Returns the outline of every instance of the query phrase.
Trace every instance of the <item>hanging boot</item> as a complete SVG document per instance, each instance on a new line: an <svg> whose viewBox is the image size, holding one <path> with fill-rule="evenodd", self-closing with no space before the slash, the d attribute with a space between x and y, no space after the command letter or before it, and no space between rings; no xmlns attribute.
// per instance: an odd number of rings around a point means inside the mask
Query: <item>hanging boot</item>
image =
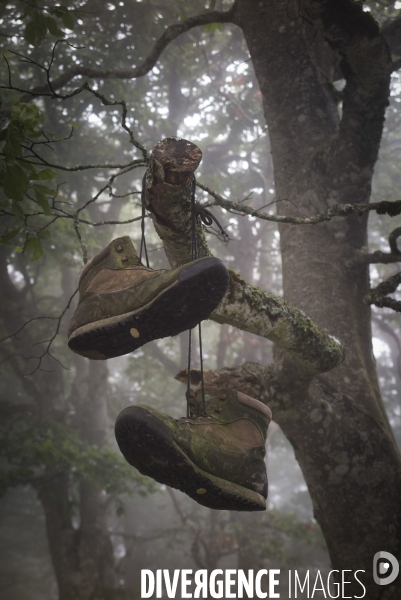
<svg viewBox="0 0 401 600"><path fill-rule="evenodd" d="M102 360L126 354L155 339L172 336L194 327L217 307L227 290L229 278L227 270L221 260L210 257L202 258L172 270L154 270L143 266L129 237L125 236L113 241L87 263L79 278L79 303L70 323L68 332L70 349L86 358Z"/></svg>
<svg viewBox="0 0 401 600"><path fill-rule="evenodd" d="M264 458L267 431L271 416L269 408L259 401L235 390L205 387L206 414L202 414L202 390L193 391L190 399L191 417L176 420L148 406L138 405L126 408L118 416L115 427L116 438L121 451L128 462L142 473L161 483L180 490L201 504L209 508L244 511L266 510L267 480Z"/></svg>

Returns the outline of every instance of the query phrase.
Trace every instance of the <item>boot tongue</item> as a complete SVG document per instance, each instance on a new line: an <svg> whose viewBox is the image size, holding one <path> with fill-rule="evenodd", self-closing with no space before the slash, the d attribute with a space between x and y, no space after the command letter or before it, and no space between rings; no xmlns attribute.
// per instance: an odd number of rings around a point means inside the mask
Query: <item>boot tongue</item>
<svg viewBox="0 0 401 600"><path fill-rule="evenodd" d="M83 295L90 281L99 270L106 268L115 270L124 269L130 266L141 265L138 255L128 235L114 240L102 250L89 260L81 273L78 283L81 297Z"/></svg>

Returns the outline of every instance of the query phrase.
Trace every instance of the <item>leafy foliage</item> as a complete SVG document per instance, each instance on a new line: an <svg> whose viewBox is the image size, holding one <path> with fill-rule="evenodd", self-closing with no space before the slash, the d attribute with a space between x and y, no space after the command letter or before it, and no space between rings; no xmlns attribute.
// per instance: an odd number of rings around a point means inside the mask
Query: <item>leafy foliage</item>
<svg viewBox="0 0 401 600"><path fill-rule="evenodd" d="M5 198L1 204L16 218L17 224L7 229L0 237L0 245L6 244L21 232L25 232L25 243L22 249L18 247L18 251L32 250L32 257L34 261L41 257L43 253L41 241L45 236L30 231L26 224L21 204L26 199L32 202L36 202L47 217L51 215L49 199L54 199L57 194L56 190L37 182L52 180L56 177L55 171L47 167L40 170L26 158L28 145L34 140L39 138L44 134L39 128L40 113L37 105L25 103L17 103L11 107L10 118L3 123L3 128L0 133L0 145L3 141L1 150L4 156L1 160L0 171L0 187L3 191ZM29 195L34 192L34 198Z"/></svg>
<svg viewBox="0 0 401 600"><path fill-rule="evenodd" d="M20 413L15 415L8 404L4 403L0 409L1 418L0 457L6 461L9 466L0 470L0 495L3 495L8 488L29 482L39 489L57 473L68 473L72 482L89 481L109 493L121 494L126 493L131 494L134 488L143 492L153 489L150 481L128 466L124 458L107 448L100 448L88 444L81 440L77 431L57 421L38 420L28 414Z"/></svg>
<svg viewBox="0 0 401 600"><path fill-rule="evenodd" d="M33 0L29 5L25 5L21 16L26 22L24 30L24 37L27 42L33 46L38 44L49 34L55 37L64 38L64 33L60 26L70 30L74 29L74 16L75 11L71 11L64 5L57 5L54 7L45 6L36 0Z"/></svg>

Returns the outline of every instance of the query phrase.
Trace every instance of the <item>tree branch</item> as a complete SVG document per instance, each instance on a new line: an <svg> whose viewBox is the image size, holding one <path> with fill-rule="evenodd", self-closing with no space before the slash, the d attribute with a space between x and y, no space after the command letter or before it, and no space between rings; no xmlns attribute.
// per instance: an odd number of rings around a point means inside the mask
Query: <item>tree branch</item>
<svg viewBox="0 0 401 600"><path fill-rule="evenodd" d="M376 161L381 137L385 111L388 104L389 89L392 64L389 49L377 23L369 12L364 12L362 4L351 0L305 0L302 5L306 19L311 20L316 28L322 32L328 43L336 48L341 57L340 67L346 81L343 98L343 111L338 134L332 145L332 164L341 172L355 179L355 169L372 169Z"/></svg>
<svg viewBox="0 0 401 600"><path fill-rule="evenodd" d="M401 236L401 226L392 231L389 235L388 242L389 240L390 253L386 253L381 251L376 251L370 254L361 254L358 259L360 262L370 264L378 264L376 263L388 264L396 262L401 262L401 252L398 247L397 243L397 239Z"/></svg>
<svg viewBox="0 0 401 600"><path fill-rule="evenodd" d="M61 75L46 85L34 87L30 95L39 95L50 92L53 93L62 88L75 78L81 76L93 79L135 79L143 76L153 69L163 51L174 40L182 34L196 27L213 23L228 23L233 22L235 7L235 2L232 7L227 11L212 11L200 14L189 18L181 23L171 25L167 28L156 42L148 55L141 64L136 67L128 69L96 69L79 65L73 67L67 70ZM20 101L27 101L27 98L23 97ZM31 92L25 92L29 95Z"/></svg>
<svg viewBox="0 0 401 600"><path fill-rule="evenodd" d="M376 203L364 204L336 204L326 211L311 217L302 218L276 215L267 213L260 212L260 210L244 205L242 201L232 202L227 200L205 185L197 180L197 186L212 196L218 205L230 212L240 213L255 217L272 222L305 225L316 224L327 221L331 221L335 217L361 216L367 212L374 210L380 215L387 214L390 216L395 216L401 213L401 200L391 201L384 201Z"/></svg>
<svg viewBox="0 0 401 600"><path fill-rule="evenodd" d="M401 56L401 16L397 16L397 17L390 19L383 24L381 30L391 51L391 53L397 56ZM398 61L393 61L393 71L395 66Z"/></svg>
<svg viewBox="0 0 401 600"><path fill-rule="evenodd" d="M228 291L217 309L209 317L219 323L231 324L238 328L272 340L289 353L302 368L303 372L308 376L329 370L341 363L345 356L343 347L335 340L319 330L305 314L279 297L250 285L236 273L230 270L230 281ZM169 138L157 144L153 151L150 170L147 177L145 199L147 208L151 213L156 230L163 241L168 259L173 267L188 263L191 259L191 217L190 202L193 174L200 161L201 154L195 145L187 141ZM207 256L211 254L207 245L203 229L198 222L197 233L199 257Z"/></svg>
<svg viewBox="0 0 401 600"><path fill-rule="evenodd" d="M401 285L401 271L382 282L375 288L370 291L364 298L365 304L373 304L379 307L387 307L393 309L394 311L401 312L401 302L387 296L395 291L400 283Z"/></svg>
<svg viewBox="0 0 401 600"><path fill-rule="evenodd" d="M361 253L358 258L358 262L369 264L389 264L397 262L401 262L401 254L397 253L398 254L387 253L380 251L375 251L375 252L368 254Z"/></svg>

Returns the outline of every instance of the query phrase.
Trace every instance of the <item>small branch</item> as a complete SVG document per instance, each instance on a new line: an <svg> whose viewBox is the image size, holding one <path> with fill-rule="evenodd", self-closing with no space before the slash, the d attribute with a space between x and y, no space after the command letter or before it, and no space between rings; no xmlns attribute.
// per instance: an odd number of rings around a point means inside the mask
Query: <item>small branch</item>
<svg viewBox="0 0 401 600"><path fill-rule="evenodd" d="M386 253L381 251L376 251L369 254L360 253L357 260L362 263L369 264L389 264L397 262L401 262L401 253L394 254L390 253Z"/></svg>
<svg viewBox="0 0 401 600"><path fill-rule="evenodd" d="M131 166L117 173L110 176L107 182L92 198L87 201L80 207L77 210L74 214L74 217L78 215L82 211L90 204L94 202L99 198L101 194L107 190L109 190L109 194L112 193L111 189L115 179L129 172L134 169L137 166Z"/></svg>
<svg viewBox="0 0 401 600"><path fill-rule="evenodd" d="M252 216L265 220L280 223L285 223L301 225L307 225L330 221L335 217L361 216L367 212L374 210L379 214L387 214L390 216L396 216L401 214L401 200L391 201L383 201L378 203L362 204L340 204L334 205L326 211L311 217L302 218L286 216L282 216L265 213L245 205L241 201L233 202L227 200L207 186L197 180L197 186L212 196L218 205L230 212L234 212Z"/></svg>
<svg viewBox="0 0 401 600"><path fill-rule="evenodd" d="M140 167L147 166L149 162L146 162L142 159L137 159L125 164L102 163L98 164L80 165L72 167L67 167L62 165L51 163L42 157L31 148L26 148L41 162L36 162L29 160L29 156L22 158L17 158L18 161L41 166L47 166L59 170L71 172L81 171L91 169L125 169L129 167ZM42 143L40 142L35 142L35 145ZM1 155L5 156L2 152Z"/></svg>
<svg viewBox="0 0 401 600"><path fill-rule="evenodd" d="M376 263L388 264L396 262L401 262L401 252L397 245L397 240L401 235L401 227L398 227L391 232L388 239L390 249L390 253L386 253L381 251L376 251L370 254L361 254L359 257L359 261L364 263L371 264L378 264Z"/></svg>
<svg viewBox="0 0 401 600"><path fill-rule="evenodd" d="M68 370L57 358L50 353L50 349L52 344L59 332L62 318L66 312L70 307L72 301L79 289L76 289L69 299L67 304L61 313L58 317L35 317L25 322L22 327L12 334L0 340L0 343L12 338L18 339L18 334L30 323L34 321L43 319L56 320L57 324L54 334L50 339L39 342L33 345L35 346L42 343L47 343L46 349L44 351L40 356L34 356L26 357L26 361L33 358L38 360L38 363L35 369L31 372L25 375L26 378L34 374L37 370L44 371L46 370L41 368L41 366L44 357L47 355L58 363L64 369Z"/></svg>
<svg viewBox="0 0 401 600"><path fill-rule="evenodd" d="M397 241L398 238L401 237L401 227L398 227L391 232L389 236L389 243L390 249L393 254L399 254L401 258L401 250L398 248Z"/></svg>
<svg viewBox="0 0 401 600"><path fill-rule="evenodd" d="M401 282L401 271L382 282L375 288L370 291L364 298L364 304L373 304L379 307L386 307L398 312L401 312L401 302L389 297L388 294L394 293Z"/></svg>
<svg viewBox="0 0 401 600"><path fill-rule="evenodd" d="M88 252L86 244L84 244L80 231L79 226L79 220L76 218L74 218L74 229L76 233L77 237L79 241L82 253L83 261L85 266L88 261Z"/></svg>
<svg viewBox="0 0 401 600"><path fill-rule="evenodd" d="M42 228L42 229L46 227L51 224L54 220L59 219L64 218L75 220L79 223L82 223L90 226L97 227L107 225L123 225L132 223L140 220L143 218L140 216L136 217L122 221L116 220L107 220L96 222L92 222L88 220L80 218L76 219L73 214L69 214L59 208L55 207L52 209L62 212L62 214L56 214L52 213L53 218L55 219ZM34 213L24 213L24 219L26 220L32 217L40 216L44 216L45 214L42 210ZM14 216L13 214L3 210L0 214L10 216ZM144 218L148 218L147 214Z"/></svg>

